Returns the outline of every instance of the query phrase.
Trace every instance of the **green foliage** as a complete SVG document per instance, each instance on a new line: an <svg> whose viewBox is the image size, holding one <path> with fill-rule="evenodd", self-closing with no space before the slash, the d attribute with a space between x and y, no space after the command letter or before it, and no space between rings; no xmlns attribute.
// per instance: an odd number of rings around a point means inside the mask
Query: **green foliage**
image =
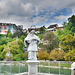
<svg viewBox="0 0 75 75"><path fill-rule="evenodd" d="M58 39L61 40L61 39L64 35L64 30L63 32L60 28L59 30L57 30L56 34Z"/></svg>
<svg viewBox="0 0 75 75"><path fill-rule="evenodd" d="M42 27L40 29L40 34L41 34L45 33L45 29L46 28Z"/></svg>
<svg viewBox="0 0 75 75"><path fill-rule="evenodd" d="M46 49L48 53L52 52L50 51L56 48L58 48L58 40L54 33L52 32L46 32L48 33L44 34L43 39L43 43L45 42L47 44L43 44L42 49L43 48L45 48L45 51Z"/></svg>
<svg viewBox="0 0 75 75"><path fill-rule="evenodd" d="M25 58L25 54L24 53L20 53L12 57L12 60L17 61L25 60L24 56Z"/></svg>
<svg viewBox="0 0 75 75"><path fill-rule="evenodd" d="M0 45L0 55L6 45L4 44L5 45Z"/></svg>
<svg viewBox="0 0 75 75"><path fill-rule="evenodd" d="M11 38L13 37L13 34L12 33L8 33L8 37Z"/></svg>
<svg viewBox="0 0 75 75"><path fill-rule="evenodd" d="M69 63L61 63L60 65L61 67L65 67L70 68L71 66L71 64Z"/></svg>
<svg viewBox="0 0 75 75"><path fill-rule="evenodd" d="M67 35L61 39L60 44L61 48L66 52L69 52L67 51L71 50L75 48L75 37L69 34Z"/></svg>
<svg viewBox="0 0 75 75"><path fill-rule="evenodd" d="M23 34L20 39L24 42L25 36Z"/></svg>
<svg viewBox="0 0 75 75"><path fill-rule="evenodd" d="M40 39L41 41L43 37L43 34L38 34L38 36Z"/></svg>
<svg viewBox="0 0 75 75"><path fill-rule="evenodd" d="M7 58L6 52L7 53L9 53L9 51L12 55L12 60L20 60L18 61L23 60L24 60L25 55L24 52L24 44L22 40L18 39L17 41L13 41L8 43L7 46L2 49L2 48L1 46L1 50L3 50L1 53L1 54L3 57L3 59ZM10 58L9 55L8 58ZM1 59L2 59L2 58L1 57Z"/></svg>
<svg viewBox="0 0 75 75"><path fill-rule="evenodd" d="M72 15L72 17L68 18L68 22L67 25L65 21L63 24L64 28L64 31L60 30L56 30L58 31L56 33L59 40L59 42L62 38L63 37L69 34L74 35L75 31L75 15Z"/></svg>
<svg viewBox="0 0 75 75"><path fill-rule="evenodd" d="M18 46L19 44L19 49L24 52L24 42L21 40L17 40Z"/></svg>
<svg viewBox="0 0 75 75"><path fill-rule="evenodd" d="M20 38L24 43L24 40L27 35L27 33L23 33L25 34L21 36Z"/></svg>
<svg viewBox="0 0 75 75"><path fill-rule="evenodd" d="M16 30L16 31L13 35L13 37L18 37L19 38L23 35L25 35L22 30Z"/></svg>
<svg viewBox="0 0 75 75"><path fill-rule="evenodd" d="M65 33L60 29L58 30L57 31L57 35L63 35Z"/></svg>
<svg viewBox="0 0 75 75"><path fill-rule="evenodd" d="M3 53L3 51L6 45L4 44L5 45L0 45L0 60L3 60L5 57Z"/></svg>
<svg viewBox="0 0 75 75"><path fill-rule="evenodd" d="M68 53L66 53L65 58L65 60L70 61L75 61L75 50L70 51L70 49Z"/></svg>
<svg viewBox="0 0 75 75"><path fill-rule="evenodd" d="M0 41L0 45L7 44L7 40L5 39L1 39Z"/></svg>
<svg viewBox="0 0 75 75"><path fill-rule="evenodd" d="M67 23L65 22L63 22L63 26L65 27Z"/></svg>
<svg viewBox="0 0 75 75"><path fill-rule="evenodd" d="M72 15L72 17L68 18L68 22L69 21L67 25L66 24L66 29L70 31L71 32L73 32L71 34L75 33L75 15Z"/></svg>
<svg viewBox="0 0 75 75"><path fill-rule="evenodd" d="M6 36L7 38L8 36L8 34L11 33L10 29L10 25Z"/></svg>
<svg viewBox="0 0 75 75"><path fill-rule="evenodd" d="M73 23L74 26L75 22L75 15L72 15L72 16L68 18L68 21Z"/></svg>
<svg viewBox="0 0 75 75"><path fill-rule="evenodd" d="M6 35L2 34L0 34L0 40L6 37Z"/></svg>

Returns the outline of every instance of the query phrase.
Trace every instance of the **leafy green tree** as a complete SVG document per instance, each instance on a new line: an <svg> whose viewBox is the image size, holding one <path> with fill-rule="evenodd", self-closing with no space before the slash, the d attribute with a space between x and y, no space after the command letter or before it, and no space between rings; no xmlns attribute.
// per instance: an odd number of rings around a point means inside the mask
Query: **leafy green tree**
<svg viewBox="0 0 75 75"><path fill-rule="evenodd" d="M26 35L25 34L22 30L23 29L17 29L15 33L14 32L13 37L18 37L19 39L22 35Z"/></svg>
<svg viewBox="0 0 75 75"><path fill-rule="evenodd" d="M17 41L13 41L8 43L7 45L3 50L1 54L5 60L5 58L7 58L7 55L5 54L9 53L12 54L12 60L24 60L24 55L25 57L24 50L24 44L22 40L18 39ZM9 59L11 57L9 56L8 56Z"/></svg>
<svg viewBox="0 0 75 75"><path fill-rule="evenodd" d="M13 35L10 31L10 33L8 33L8 37L11 38L13 37Z"/></svg>
<svg viewBox="0 0 75 75"><path fill-rule="evenodd" d="M20 39L24 42L24 40L26 36L22 35Z"/></svg>
<svg viewBox="0 0 75 75"><path fill-rule="evenodd" d="M0 45L7 44L7 40L5 39L1 39L0 41Z"/></svg>
<svg viewBox="0 0 75 75"><path fill-rule="evenodd" d="M67 23L65 22L63 22L63 26L65 27Z"/></svg>
<svg viewBox="0 0 75 75"><path fill-rule="evenodd" d="M2 60L6 57L3 56L5 55L3 54L2 53L6 45L4 44L5 45L0 45L0 60Z"/></svg>
<svg viewBox="0 0 75 75"><path fill-rule="evenodd" d="M40 34L46 33L45 32L45 27L44 26L40 28Z"/></svg>
<svg viewBox="0 0 75 75"><path fill-rule="evenodd" d="M8 34L11 33L10 29L10 25L6 36L7 38L8 36Z"/></svg>
<svg viewBox="0 0 75 75"><path fill-rule="evenodd" d="M66 29L74 33L75 33L75 15L72 15L72 16L68 18L68 22L69 21L67 25L66 24Z"/></svg>
<svg viewBox="0 0 75 75"><path fill-rule="evenodd" d="M6 45L4 44L5 45L0 45L0 55Z"/></svg>
<svg viewBox="0 0 75 75"><path fill-rule="evenodd" d="M71 50L75 48L75 37L69 34L67 35L61 39L60 43L60 47L66 52L69 52L67 51Z"/></svg>
<svg viewBox="0 0 75 75"><path fill-rule="evenodd" d="M46 32L48 33L44 34L43 39L43 45L41 45L41 49L42 47L45 51L46 49L48 53L52 52L50 51L56 48L58 48L58 40L54 33L52 32Z"/></svg>
<svg viewBox="0 0 75 75"><path fill-rule="evenodd" d="M69 50L69 52L65 54L65 60L68 61L75 61L75 50L71 50L73 51Z"/></svg>
<svg viewBox="0 0 75 75"><path fill-rule="evenodd" d="M58 30L57 31L57 35L61 35L65 33L60 29Z"/></svg>
<svg viewBox="0 0 75 75"><path fill-rule="evenodd" d="M61 39L64 35L64 30L63 32L60 28L59 30L57 30L56 34L58 39L61 40Z"/></svg>
<svg viewBox="0 0 75 75"><path fill-rule="evenodd" d="M18 46L19 44L19 48L23 53L24 51L24 42L23 41L19 39L18 41L17 39Z"/></svg>

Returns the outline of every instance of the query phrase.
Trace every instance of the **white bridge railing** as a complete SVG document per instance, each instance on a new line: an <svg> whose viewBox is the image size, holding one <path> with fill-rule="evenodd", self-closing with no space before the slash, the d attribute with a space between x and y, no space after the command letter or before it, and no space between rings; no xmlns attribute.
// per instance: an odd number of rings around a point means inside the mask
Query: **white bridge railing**
<svg viewBox="0 0 75 75"><path fill-rule="evenodd" d="M64 61L40 61L40 63L38 65L38 73L43 73L52 74L55 75L53 74L58 75L71 75L71 66L72 62ZM28 71L28 66L26 62L27 61L0 61L0 75L20 75L22 73L27 73Z"/></svg>

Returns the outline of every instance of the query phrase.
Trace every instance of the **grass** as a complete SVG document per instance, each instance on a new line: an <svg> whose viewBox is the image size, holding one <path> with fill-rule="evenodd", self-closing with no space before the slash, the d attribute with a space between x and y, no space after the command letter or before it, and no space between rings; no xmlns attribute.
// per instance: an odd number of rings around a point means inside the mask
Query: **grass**
<svg viewBox="0 0 75 75"><path fill-rule="evenodd" d="M60 63L60 67L62 67L71 68L71 64L69 63ZM59 63L55 62L50 62L50 66L59 66ZM47 62L41 62L41 65L45 66L49 66L49 63Z"/></svg>
<svg viewBox="0 0 75 75"><path fill-rule="evenodd" d="M60 68L60 74L67 75L71 75L71 69L64 69ZM53 74L59 74L59 68L50 68L50 73ZM47 67L40 67L40 72L43 73L49 73L49 68Z"/></svg>

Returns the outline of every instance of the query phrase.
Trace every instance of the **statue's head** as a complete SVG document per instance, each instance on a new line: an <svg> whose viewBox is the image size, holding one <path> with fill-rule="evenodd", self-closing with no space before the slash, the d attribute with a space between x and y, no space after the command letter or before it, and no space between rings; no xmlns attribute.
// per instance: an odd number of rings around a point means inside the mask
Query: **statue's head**
<svg viewBox="0 0 75 75"><path fill-rule="evenodd" d="M33 30L32 29L31 34L34 34L36 32Z"/></svg>

